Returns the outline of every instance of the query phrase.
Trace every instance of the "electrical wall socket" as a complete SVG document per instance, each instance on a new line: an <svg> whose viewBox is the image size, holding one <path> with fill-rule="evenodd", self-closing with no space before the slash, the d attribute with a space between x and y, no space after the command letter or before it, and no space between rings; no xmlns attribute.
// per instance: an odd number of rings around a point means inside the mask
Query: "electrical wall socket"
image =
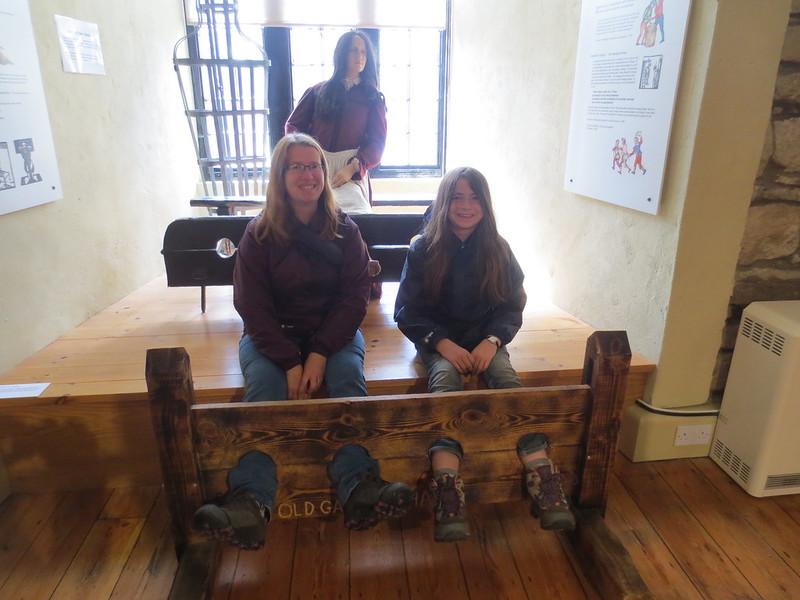
<svg viewBox="0 0 800 600"><path fill-rule="evenodd" d="M713 428L711 424L701 424L697 425L693 425L677 426L674 441L674 446L703 445L710 444Z"/></svg>

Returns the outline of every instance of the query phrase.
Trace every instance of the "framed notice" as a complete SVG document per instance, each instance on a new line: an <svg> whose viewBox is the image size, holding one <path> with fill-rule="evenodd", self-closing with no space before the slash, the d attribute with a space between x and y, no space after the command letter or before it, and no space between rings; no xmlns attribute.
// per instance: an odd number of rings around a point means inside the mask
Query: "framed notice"
<svg viewBox="0 0 800 600"><path fill-rule="evenodd" d="M564 186L569 191L652 214L658 213L667 151L691 0L583 0L577 55Z"/></svg>
<svg viewBox="0 0 800 600"><path fill-rule="evenodd" d="M27 0L4 0L0 6L0 215L56 200L62 197L61 185L40 72L37 52Z"/></svg>

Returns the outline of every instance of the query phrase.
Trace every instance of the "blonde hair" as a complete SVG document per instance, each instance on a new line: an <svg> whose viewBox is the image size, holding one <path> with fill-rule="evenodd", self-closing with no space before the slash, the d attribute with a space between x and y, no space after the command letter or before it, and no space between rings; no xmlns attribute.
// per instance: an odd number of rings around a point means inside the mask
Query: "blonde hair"
<svg viewBox="0 0 800 600"><path fill-rule="evenodd" d="M301 133L290 133L283 137L276 145L272 155L269 181L266 194L266 207L259 215L255 233L258 241L262 242L268 238L282 244L287 244L290 238L290 232L296 220L285 184L289 150L296 145L311 147L318 151L323 172L323 189L318 201L317 213L322 215L324 222L320 235L323 239L334 240L337 236L338 217L332 191L328 179L328 165L321 147L311 136Z"/></svg>

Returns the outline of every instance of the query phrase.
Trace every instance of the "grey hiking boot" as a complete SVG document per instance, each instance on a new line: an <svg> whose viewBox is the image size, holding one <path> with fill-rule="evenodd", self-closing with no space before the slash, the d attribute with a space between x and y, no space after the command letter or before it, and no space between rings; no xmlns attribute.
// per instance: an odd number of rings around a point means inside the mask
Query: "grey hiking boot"
<svg viewBox="0 0 800 600"><path fill-rule="evenodd" d="M541 433L530 433L521 437L517 444L517 454L526 469L526 487L533 500L532 513L540 519L540 524L543 529L550 530L570 530L575 528L575 518L570 509L568 501L562 487L562 475L548 457L538 458L530 462L526 462L526 457L549 447L549 441L546 435Z"/></svg>
<svg viewBox="0 0 800 600"><path fill-rule="evenodd" d="M247 493L242 493L232 497L221 505L208 503L202 506L196 511L193 517L193 525L195 529L212 538L226 542L243 549L257 549L264 546L268 519L268 510L256 500L254 496Z"/></svg>
<svg viewBox="0 0 800 600"><path fill-rule="evenodd" d="M570 508L561 483L561 474L550 460L545 458L535 460L526 468L526 483L528 491L533 499L532 511L535 516L539 517L542 529L549 530L571 530L575 528L575 518Z"/></svg>
<svg viewBox="0 0 800 600"><path fill-rule="evenodd" d="M470 528L467 515L463 485L463 481L457 472L448 470L437 471L435 476L429 478L429 489L435 503L434 510L435 523L434 540L441 542L449 542L463 540L470 536Z"/></svg>
<svg viewBox="0 0 800 600"><path fill-rule="evenodd" d="M407 484L400 482L392 483L373 476L368 476L363 479L352 492L343 509L345 525L348 529L363 530L368 529L374 526L383 519L399 518L406 514L413 501L413 491Z"/></svg>

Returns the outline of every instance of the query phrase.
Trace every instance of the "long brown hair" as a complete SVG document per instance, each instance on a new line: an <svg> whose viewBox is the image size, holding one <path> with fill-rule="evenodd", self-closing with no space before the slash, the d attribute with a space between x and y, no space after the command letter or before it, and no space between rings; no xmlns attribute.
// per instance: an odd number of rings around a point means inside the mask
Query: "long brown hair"
<svg viewBox="0 0 800 600"><path fill-rule="evenodd" d="M316 113L323 121L336 121L340 116L345 103L346 91L343 81L346 76L351 46L355 37L359 37L364 42L366 53L366 64L359 77L360 84L366 88L371 99L379 97L378 86L378 76L374 49L370 40L364 31L354 30L345 33L339 38L334 51L334 73L328 81L321 88L315 106Z"/></svg>
<svg viewBox="0 0 800 600"><path fill-rule="evenodd" d="M312 147L318 151L323 172L323 189L318 201L317 214L322 216L323 224L320 235L324 239L332 240L337 237L338 218L332 191L328 179L328 166L323 151L319 145L311 136L301 133L290 133L283 137L276 145L272 154L270 175L266 195L266 206L259 216L256 228L256 239L262 243L267 237L281 244L288 243L291 230L297 221L291 206L285 183L286 170L288 166L288 154L291 147L298 145Z"/></svg>
<svg viewBox="0 0 800 600"><path fill-rule="evenodd" d="M511 259L511 253L508 244L498 233L487 179L477 170L470 167L461 167L450 171L444 176L439 186L430 219L424 231L428 254L425 267L424 284L426 295L435 303L439 301L442 291L442 287L449 265L451 254L448 250L456 241L448 217L449 210L457 182L463 178L478 197L483 210L483 217L472 234L477 246L477 268L481 274L480 296L493 304L500 304L508 298L512 292L507 270Z"/></svg>

